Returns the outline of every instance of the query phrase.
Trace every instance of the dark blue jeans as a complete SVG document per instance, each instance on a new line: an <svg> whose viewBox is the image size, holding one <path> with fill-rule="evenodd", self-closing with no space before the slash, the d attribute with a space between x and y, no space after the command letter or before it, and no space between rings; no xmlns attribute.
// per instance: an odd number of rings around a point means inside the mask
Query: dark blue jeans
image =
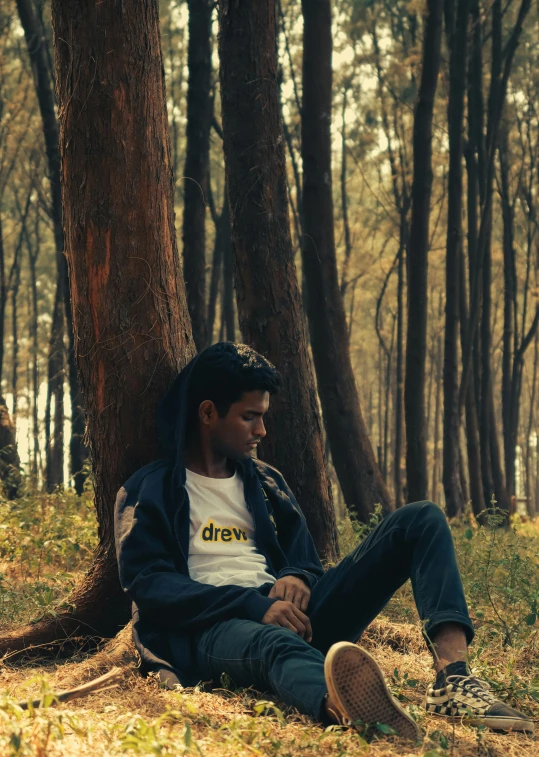
<svg viewBox="0 0 539 757"><path fill-rule="evenodd" d="M441 508L429 502L420 502L407 505L388 516L357 548L336 566L329 569L314 587L307 612L312 623L313 639L308 643L291 630L241 619L220 622L200 633L196 639L197 657L203 680L218 680L223 672L228 674L236 685L272 691L283 701L315 719L323 719L322 704L327 691L323 669L325 653L333 643L344 640L356 641L401 585L410 577L417 608L425 636L432 639L437 627L448 622L457 623L464 627L469 643L474 634L456 561L452 536Z"/></svg>

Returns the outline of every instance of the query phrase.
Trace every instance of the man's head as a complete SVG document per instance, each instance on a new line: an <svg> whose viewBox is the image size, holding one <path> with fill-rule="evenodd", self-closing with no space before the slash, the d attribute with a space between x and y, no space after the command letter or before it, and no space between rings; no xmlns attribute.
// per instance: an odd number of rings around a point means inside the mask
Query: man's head
<svg viewBox="0 0 539 757"><path fill-rule="evenodd" d="M190 380L189 403L187 430L188 442L196 438L207 441L215 454L236 460L246 459L251 456L261 438L266 434L262 418L269 406L270 396L276 393L281 385L281 377L275 367L265 358L246 345L223 342L208 348L199 356Z"/></svg>

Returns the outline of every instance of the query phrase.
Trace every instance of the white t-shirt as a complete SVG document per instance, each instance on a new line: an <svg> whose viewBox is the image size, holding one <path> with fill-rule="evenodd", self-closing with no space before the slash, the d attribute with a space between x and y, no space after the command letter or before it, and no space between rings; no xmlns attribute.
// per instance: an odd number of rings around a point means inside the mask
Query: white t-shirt
<svg viewBox="0 0 539 757"><path fill-rule="evenodd" d="M190 577L199 582L216 586L232 584L252 588L277 580L269 571L266 559L255 547L253 518L246 505L243 481L236 471L232 477L224 479L211 478L186 470L186 486L190 503L190 540L188 564Z"/></svg>

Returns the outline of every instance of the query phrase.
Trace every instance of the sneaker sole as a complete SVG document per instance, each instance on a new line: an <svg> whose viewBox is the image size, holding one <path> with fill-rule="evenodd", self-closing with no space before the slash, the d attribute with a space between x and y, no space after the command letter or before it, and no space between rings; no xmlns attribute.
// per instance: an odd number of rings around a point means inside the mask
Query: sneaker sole
<svg viewBox="0 0 539 757"><path fill-rule="evenodd" d="M325 659L324 671L330 697L338 706L342 714L353 723L357 721L372 725L378 723L390 726L400 737L416 742L421 738L418 726L394 698L388 688L381 670L369 653L351 642L339 642L331 647Z"/></svg>
<svg viewBox="0 0 539 757"><path fill-rule="evenodd" d="M444 719L446 722L457 723L478 727L483 726L495 731L510 732L521 732L530 735L534 735L535 731L535 726L533 721L517 718L499 716L485 717L475 717L466 715L454 716L447 716L439 713L427 712L427 716L431 716Z"/></svg>

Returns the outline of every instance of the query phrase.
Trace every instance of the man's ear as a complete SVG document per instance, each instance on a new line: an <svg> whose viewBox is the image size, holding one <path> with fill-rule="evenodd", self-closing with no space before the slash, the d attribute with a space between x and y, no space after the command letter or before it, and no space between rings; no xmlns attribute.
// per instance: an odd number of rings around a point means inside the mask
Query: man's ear
<svg viewBox="0 0 539 757"><path fill-rule="evenodd" d="M214 404L212 400L205 400L200 404L199 409L199 418L201 422L205 425L209 425L212 419L215 415L217 411Z"/></svg>

